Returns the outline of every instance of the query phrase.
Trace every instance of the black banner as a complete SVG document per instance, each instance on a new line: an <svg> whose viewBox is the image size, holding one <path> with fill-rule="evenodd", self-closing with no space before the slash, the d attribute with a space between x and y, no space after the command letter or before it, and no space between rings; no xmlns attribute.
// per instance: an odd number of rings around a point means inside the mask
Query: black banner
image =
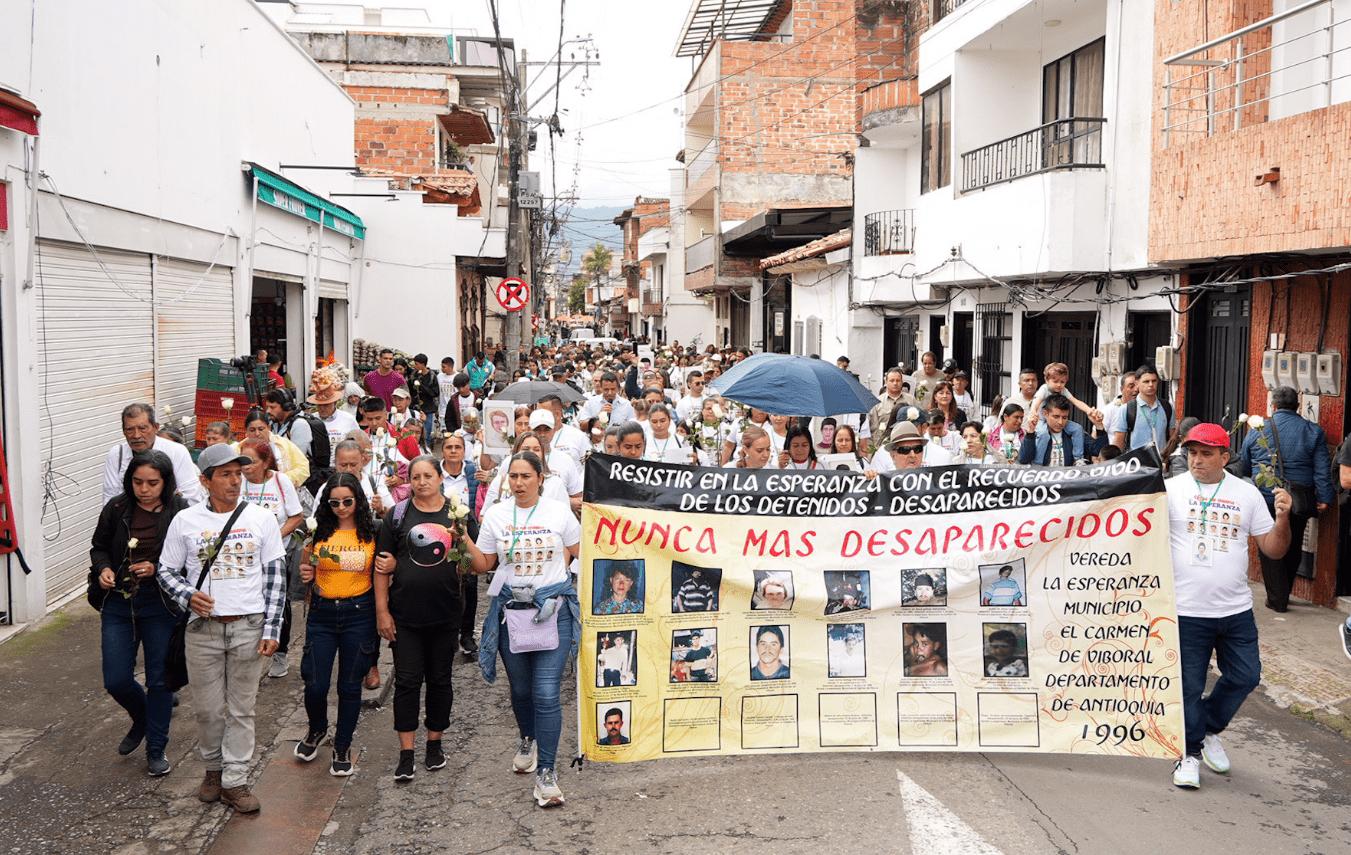
<svg viewBox="0 0 1351 855"><path fill-rule="evenodd" d="M921 468L882 473L872 480L859 473L845 471L714 468L652 462L594 453L587 460L583 499L587 503L678 512L796 517L885 516L1006 510L1108 499L1128 495L1164 492L1161 459L1153 446L1136 450L1108 462L1084 467L1054 467L963 465Z"/></svg>

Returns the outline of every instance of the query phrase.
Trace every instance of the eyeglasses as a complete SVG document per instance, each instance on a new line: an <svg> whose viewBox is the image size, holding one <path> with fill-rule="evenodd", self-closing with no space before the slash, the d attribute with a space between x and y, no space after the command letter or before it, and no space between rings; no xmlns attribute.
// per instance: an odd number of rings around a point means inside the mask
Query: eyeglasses
<svg viewBox="0 0 1351 855"><path fill-rule="evenodd" d="M905 455L916 454L923 454L923 446L896 446L892 448L892 453Z"/></svg>
<svg viewBox="0 0 1351 855"><path fill-rule="evenodd" d="M330 507L335 509L341 507L351 507L355 502L355 498L351 497L349 497L342 499L328 499L327 502Z"/></svg>

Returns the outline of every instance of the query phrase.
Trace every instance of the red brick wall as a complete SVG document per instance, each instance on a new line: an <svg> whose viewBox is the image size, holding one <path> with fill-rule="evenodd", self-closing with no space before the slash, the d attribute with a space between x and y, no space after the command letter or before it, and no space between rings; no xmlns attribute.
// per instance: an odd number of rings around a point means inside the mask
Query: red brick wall
<svg viewBox="0 0 1351 855"><path fill-rule="evenodd" d="M394 118L400 114L392 111L387 115L372 115L372 111L358 109L355 125L356 165L419 174L436 174L436 160L434 120L421 117L414 119ZM365 87L343 87L360 104L410 104L448 106L449 99L447 90Z"/></svg>

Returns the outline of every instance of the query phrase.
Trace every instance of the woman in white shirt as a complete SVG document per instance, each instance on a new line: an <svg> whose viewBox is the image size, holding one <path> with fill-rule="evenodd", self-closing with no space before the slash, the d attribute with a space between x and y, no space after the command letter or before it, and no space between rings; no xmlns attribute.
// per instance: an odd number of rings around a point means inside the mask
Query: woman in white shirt
<svg viewBox="0 0 1351 855"><path fill-rule="evenodd" d="M648 414L651 431L644 458L649 461L688 464L694 461L687 443L672 431L671 410L665 404L655 404L650 407Z"/></svg>
<svg viewBox="0 0 1351 855"><path fill-rule="evenodd" d="M788 428L786 433L785 448L779 455L779 468L786 469L813 469L820 468L813 445L810 431L800 424L795 424Z"/></svg>
<svg viewBox="0 0 1351 855"><path fill-rule="evenodd" d="M724 466L730 462L737 453L742 443L742 435L745 429L753 426L766 430L770 429L769 416L766 412L751 407L749 411L749 415L742 420L735 423L725 440L722 461Z"/></svg>
<svg viewBox="0 0 1351 855"><path fill-rule="evenodd" d="M507 467L499 467L498 472L489 485L486 492L480 518L493 506L510 498L511 490ZM570 498L566 486L561 478L548 469L547 463L543 463L541 495L547 498L570 504ZM523 451L530 451L539 456L542 462L547 459L543 443L538 434L530 430L526 430L517 437L513 450L513 456Z"/></svg>
<svg viewBox="0 0 1351 855"><path fill-rule="evenodd" d="M497 570L488 592L493 596L483 628L480 664L489 682L495 677L496 659L500 656L509 680L512 706L521 739L512 763L517 773L536 772L534 796L541 807L561 805L564 801L554 768L562 725L561 684L580 626L580 612L568 565L579 553L581 529L568 504L541 496L546 479L543 459L537 452L525 451L514 454L507 466L512 498L485 511L477 541L464 537L476 575Z"/></svg>
<svg viewBox="0 0 1351 855"><path fill-rule="evenodd" d="M752 426L746 428L741 435L741 442L742 450L735 462L726 464L725 468L742 468L759 469L764 468L770 463L772 452L772 443L768 432L762 428Z"/></svg>
<svg viewBox="0 0 1351 855"><path fill-rule="evenodd" d="M288 587L293 591L298 590L300 540L291 541L287 538L299 528L304 519L302 507L297 490L288 478L279 474L272 444L263 439L251 438L240 443L239 452L254 461L243 468L244 479L241 485L241 496L243 500L257 505L276 516L283 542L287 548L288 570ZM287 658L292 622L291 595L284 600L282 629L278 648L274 653L267 672L269 677L280 678L290 672Z"/></svg>
<svg viewBox="0 0 1351 855"><path fill-rule="evenodd" d="M779 466L787 449L787 433L788 427L793 420L792 416L770 414L767 429L767 433L771 441L771 466Z"/></svg>

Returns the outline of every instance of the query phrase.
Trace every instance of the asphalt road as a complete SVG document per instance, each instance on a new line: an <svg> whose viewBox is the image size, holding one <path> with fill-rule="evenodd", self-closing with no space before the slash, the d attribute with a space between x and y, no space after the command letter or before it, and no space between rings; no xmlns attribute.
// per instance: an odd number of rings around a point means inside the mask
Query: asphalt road
<svg viewBox="0 0 1351 855"><path fill-rule="evenodd" d="M769 755L739 758L669 759L635 764L589 764L560 776L568 804L550 811L537 808L531 798L532 778L511 773L510 758L516 742L504 677L487 686L471 662L458 665L452 726L445 737L451 764L431 774L420 768L412 784L395 785L391 775L398 755L389 707L366 711L357 730L360 771L344 784L331 815L318 817L316 845L304 851L383 854L454 852L453 853L917 853L917 855L1041 855L1041 853L1351 853L1351 743L1277 706L1255 693L1239 715L1226 740L1235 770L1223 776L1202 769L1202 789L1182 792L1171 785L1171 763L1130 759L1025 754L876 754ZM81 855L208 852L231 814L221 806L204 806L194 796L202 769L196 755L190 689L174 721L168 778L150 781L142 755L120 758L113 749L128 725L124 713L103 692L98 668L98 620L82 603L59 614L53 625L0 646L0 853ZM263 682L258 713L259 763L279 774L304 729L297 647L289 677ZM575 717L566 691L563 754L575 753ZM298 772L327 778L327 750ZM264 842L273 853L298 840ZM264 803L264 812L288 810L284 804Z"/></svg>

